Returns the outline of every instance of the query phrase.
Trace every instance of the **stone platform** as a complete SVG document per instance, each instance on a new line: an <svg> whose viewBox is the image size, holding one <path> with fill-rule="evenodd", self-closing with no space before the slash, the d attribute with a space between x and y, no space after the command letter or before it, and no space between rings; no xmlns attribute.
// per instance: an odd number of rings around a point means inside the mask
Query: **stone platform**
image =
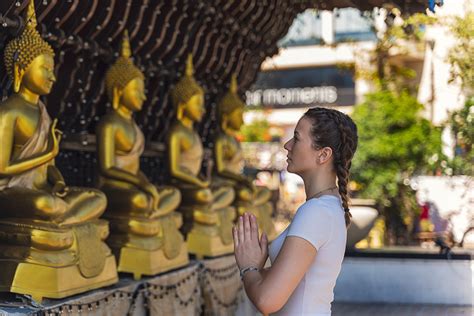
<svg viewBox="0 0 474 316"><path fill-rule="evenodd" d="M212 259L192 260L188 266L165 273L135 281L131 275L121 275L118 283L112 286L107 287L59 300L44 299L40 305L25 295L19 295L8 293L0 293L0 316L7 315L90 315L94 316L105 315L121 316L162 315L234 315L239 305L245 303L238 269L233 254Z"/></svg>
<svg viewBox="0 0 474 316"><path fill-rule="evenodd" d="M455 248L448 254L440 254L438 249L425 249L418 247L392 247L381 249L371 249L348 251L343 262L342 268L335 287L335 301L352 303L426 304L465 305L472 306L474 299L474 250Z"/></svg>

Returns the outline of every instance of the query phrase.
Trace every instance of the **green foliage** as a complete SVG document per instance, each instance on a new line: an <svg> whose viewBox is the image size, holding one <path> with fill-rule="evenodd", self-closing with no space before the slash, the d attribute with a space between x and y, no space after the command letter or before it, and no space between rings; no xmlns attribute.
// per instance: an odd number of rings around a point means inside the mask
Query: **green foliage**
<svg viewBox="0 0 474 316"><path fill-rule="evenodd" d="M430 122L419 115L423 107L414 97L404 91L398 94L387 90L367 95L365 102L355 107L353 118L357 124L359 132L359 146L353 162L353 169L354 179L362 186L361 195L369 197L380 197L383 204L387 204L391 198L396 197L399 193L399 185L414 175L430 169L430 158L435 154L439 154L441 147L440 131L432 126Z"/></svg>
<svg viewBox="0 0 474 316"><path fill-rule="evenodd" d="M456 78L460 78L463 85L471 95L474 90L474 11L468 11L464 17L455 17L451 24L451 30L458 41L457 45L452 48L449 54L448 59L452 66L451 73L451 80L455 80Z"/></svg>
<svg viewBox="0 0 474 316"><path fill-rule="evenodd" d="M474 140L474 98L470 98L465 104L465 106L461 109L450 114L449 121L448 121L456 140L455 149L455 157L448 163L448 169L450 174L461 174L473 176L474 174L474 153L472 144Z"/></svg>
<svg viewBox="0 0 474 316"><path fill-rule="evenodd" d="M424 40L425 26L436 23L437 19L423 14L415 14L403 19L402 23L392 24L388 25L383 35L379 37L375 48L371 55L371 63L374 67L361 66L355 68L355 77L367 80L371 80L378 89L398 91L405 90L415 93L417 88L411 84L410 79L416 78L416 71L403 65L394 61L393 57L396 55L408 55L416 51L423 51L425 43ZM396 9L391 12L395 16L400 16L400 12ZM373 23L374 32L377 32Z"/></svg>
<svg viewBox="0 0 474 316"><path fill-rule="evenodd" d="M241 140L247 142L265 142L270 140L270 135L269 131L270 127L269 122L265 119L259 119L251 122L242 126L240 134L242 135Z"/></svg>
<svg viewBox="0 0 474 316"><path fill-rule="evenodd" d="M365 102L356 106L352 116L358 127L359 145L352 166L352 177L357 183L360 189L358 193L361 197L375 198L377 202L377 207L384 217L387 228L385 238L387 244L404 244L409 243L411 239L410 234L413 230L414 219L418 214L418 208L413 190L409 187L409 181L412 176L429 172L436 167L437 160L432 157L441 155L441 131L433 126L429 121L421 117L420 113L424 107L414 97L404 90L398 93L390 90L381 90L366 96Z"/></svg>

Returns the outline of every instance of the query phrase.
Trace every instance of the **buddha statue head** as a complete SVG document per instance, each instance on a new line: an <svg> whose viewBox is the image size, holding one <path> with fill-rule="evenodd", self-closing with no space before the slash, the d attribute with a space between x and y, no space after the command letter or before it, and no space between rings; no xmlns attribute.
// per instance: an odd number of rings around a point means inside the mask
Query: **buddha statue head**
<svg viewBox="0 0 474 316"><path fill-rule="evenodd" d="M125 31L123 37L121 48L120 56L108 70L106 74L106 87L108 95L111 100L114 109L118 109L121 105L134 112L141 110L143 103L146 99L144 82L144 76L140 69L136 67L130 57L131 55L131 49L127 31Z"/></svg>
<svg viewBox="0 0 474 316"><path fill-rule="evenodd" d="M14 92L17 93L21 90L34 95L47 95L51 90L52 86L56 79L54 75L54 52L50 45L40 37L41 36L36 29L37 23L34 5L34 1L32 0L28 4L25 20L25 28L20 36L14 39L7 44L4 53L4 59L7 73L13 81Z"/></svg>
<svg viewBox="0 0 474 316"><path fill-rule="evenodd" d="M219 121L221 125L224 129L229 128L235 131L239 131L243 123L243 112L245 107L245 103L241 99L238 94L238 88L236 75L234 74L232 77L230 85L229 90L220 102L218 107Z"/></svg>
<svg viewBox="0 0 474 316"><path fill-rule="evenodd" d="M192 55L189 53L187 60L185 74L174 87L171 92L173 103L177 110L177 118L180 120L185 117L197 122L201 121L204 114L204 89L198 84L193 75L194 71L193 68Z"/></svg>

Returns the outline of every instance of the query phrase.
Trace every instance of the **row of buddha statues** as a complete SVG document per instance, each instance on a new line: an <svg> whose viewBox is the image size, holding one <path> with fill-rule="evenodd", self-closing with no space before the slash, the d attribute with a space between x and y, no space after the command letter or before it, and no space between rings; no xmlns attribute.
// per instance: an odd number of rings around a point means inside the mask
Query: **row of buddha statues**
<svg viewBox="0 0 474 316"><path fill-rule="evenodd" d="M105 83L113 108L99 120L96 131L98 167L96 188L70 187L53 161L60 150L61 133L56 127L57 120L52 120L39 97L49 94L56 79L54 72L54 50L38 33L33 1L29 1L24 31L6 45L4 53L5 67L13 83L13 93L0 104L0 265L0 291L4 291L31 295L35 299L64 297L115 283L118 279L117 272L131 273L137 280L144 275L153 275L188 265L188 252L204 258L231 253L233 249L231 229L238 215L248 211L256 215L263 230L271 237L274 233L271 217L270 190L256 185L242 173L243 159L241 148L235 134L242 126L244 105L237 92L237 82L234 76L229 91L219 103L220 129L214 145L214 170L212 178L204 178L200 175L203 158L203 143L193 124L201 121L205 112L204 103L205 92L193 76L192 56L188 57L185 74L174 86L171 95L176 111L176 118L167 136L167 155L171 177L167 186L159 186L150 182L145 174L140 171L140 157L145 147L145 137L133 118L146 99L143 72L133 64L128 36L125 31L119 56L105 74Z"/></svg>

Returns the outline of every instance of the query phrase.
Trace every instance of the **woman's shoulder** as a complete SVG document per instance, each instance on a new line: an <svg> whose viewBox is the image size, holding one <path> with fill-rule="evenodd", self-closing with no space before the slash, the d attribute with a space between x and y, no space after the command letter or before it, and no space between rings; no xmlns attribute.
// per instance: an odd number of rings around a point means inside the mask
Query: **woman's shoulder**
<svg viewBox="0 0 474 316"><path fill-rule="evenodd" d="M309 211L313 212L324 213L332 213L336 210L341 209L341 201L338 197L330 195L325 195L318 198L313 198L308 200L304 203L298 208L297 212L305 213Z"/></svg>

